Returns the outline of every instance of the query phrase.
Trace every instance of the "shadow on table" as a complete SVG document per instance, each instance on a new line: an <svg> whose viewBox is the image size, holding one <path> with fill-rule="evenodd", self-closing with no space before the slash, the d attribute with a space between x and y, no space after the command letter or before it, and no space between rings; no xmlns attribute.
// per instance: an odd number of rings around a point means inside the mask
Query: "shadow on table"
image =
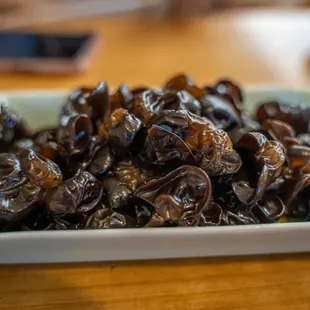
<svg viewBox="0 0 310 310"><path fill-rule="evenodd" d="M15 310L19 309L28 310L80 310L84 309L91 310L109 310L102 301L98 303L95 297L89 294L88 289L92 284L91 278L87 279L87 274L80 276L74 272L77 266L60 265L44 265L4 265L0 266L0 310Z"/></svg>

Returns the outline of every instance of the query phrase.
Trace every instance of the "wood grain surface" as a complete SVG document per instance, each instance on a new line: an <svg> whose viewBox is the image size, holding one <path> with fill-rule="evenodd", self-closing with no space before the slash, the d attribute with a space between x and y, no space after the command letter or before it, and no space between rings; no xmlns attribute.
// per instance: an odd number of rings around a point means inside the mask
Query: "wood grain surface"
<svg viewBox="0 0 310 310"><path fill-rule="evenodd" d="M152 310L179 309L197 310L214 309L309 309L310 301L309 285L310 277L310 255L295 255L283 256L262 256L238 258L220 258L131 262L117 263L96 263L53 265L21 266L6 266L0 267L0 310L49 310L53 309L76 310L95 310L148 309Z"/></svg>
<svg viewBox="0 0 310 310"><path fill-rule="evenodd" d="M185 21L175 20L164 20L157 16L128 16L85 19L39 27L43 31L82 31L92 30L99 34L103 42L87 72L76 76L40 76L21 74L0 74L0 89L27 88L72 88L82 84L94 84L100 79L106 79L113 87L125 80L129 85L140 84L160 85L168 76L181 71L188 72L199 84L212 82L221 76L231 76L243 83L272 83L296 86L308 86L309 80L308 66L310 45L310 24L309 11L308 12L247 12L240 14L219 15ZM310 309L310 254L296 255L266 256L175 260L73 264L0 266L0 310L66 310L171 309Z"/></svg>

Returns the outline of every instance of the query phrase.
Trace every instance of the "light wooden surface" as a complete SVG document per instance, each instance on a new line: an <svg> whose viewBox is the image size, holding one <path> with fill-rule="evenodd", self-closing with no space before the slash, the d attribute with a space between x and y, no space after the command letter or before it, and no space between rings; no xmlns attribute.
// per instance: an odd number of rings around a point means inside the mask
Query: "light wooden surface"
<svg viewBox="0 0 310 310"><path fill-rule="evenodd" d="M259 14L249 13L239 15L219 16L189 21L165 21L155 17L145 20L135 17L111 17L103 19L91 19L46 26L46 31L67 30L96 30L104 41L87 73L77 76L39 76L8 74L0 74L0 88L71 88L81 84L94 84L100 79L106 79L113 87L125 80L129 85L140 84L160 85L169 75L179 71L189 72L198 83L210 82L224 75L232 76L243 83L273 83L307 87L309 81L307 65L310 48L310 20L308 12L264 12ZM61 310L79 310L190 309L310 309L310 254L298 255L260 256L254 257L175 260L140 262L67 264L63 265L0 266L0 310Z"/></svg>
<svg viewBox="0 0 310 310"><path fill-rule="evenodd" d="M97 18L72 21L45 26L40 25L36 30L45 31L94 31L100 35L102 44L92 61L90 68L84 73L74 76L43 76L16 74L0 74L0 89L11 88L71 88L81 84L94 84L101 79L106 79L111 86L116 86L122 82L126 82L130 85L141 84L160 85L169 76L181 71L187 72L199 83L211 82L222 76L230 76L243 83L272 83L292 85L308 85L309 79L310 37L310 11L304 10L300 12L280 12L274 11L239 13L227 15L217 15L210 17L184 21L170 20L165 20L155 15L145 19L140 16Z"/></svg>
<svg viewBox="0 0 310 310"><path fill-rule="evenodd" d="M134 309L161 310L175 309L180 310L235 309L278 310L309 309L310 301L309 285L310 277L310 268L309 255L290 256L230 258L194 259L183 260L140 262L59 265L23 266L0 267L0 310L50 310L54 309L75 310L130 310Z"/></svg>

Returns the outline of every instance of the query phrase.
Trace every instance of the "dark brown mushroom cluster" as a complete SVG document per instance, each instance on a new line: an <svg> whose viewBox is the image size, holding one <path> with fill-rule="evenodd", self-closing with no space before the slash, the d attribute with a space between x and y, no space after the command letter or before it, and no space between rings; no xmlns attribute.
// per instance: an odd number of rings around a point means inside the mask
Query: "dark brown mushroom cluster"
<svg viewBox="0 0 310 310"><path fill-rule="evenodd" d="M124 228L190 226L209 226L272 223L280 221L310 221L310 137L309 124L310 108L306 105L294 106L288 103L276 102L262 102L253 118L243 110L243 95L239 86L230 80L221 80L213 85L198 87L187 75L177 75L165 83L161 89L146 87L129 88L124 84L112 94L105 82L100 82L95 88L83 87L71 93L61 111L58 128L49 128L32 134L19 115L5 106L0 107L0 231L112 228Z"/></svg>

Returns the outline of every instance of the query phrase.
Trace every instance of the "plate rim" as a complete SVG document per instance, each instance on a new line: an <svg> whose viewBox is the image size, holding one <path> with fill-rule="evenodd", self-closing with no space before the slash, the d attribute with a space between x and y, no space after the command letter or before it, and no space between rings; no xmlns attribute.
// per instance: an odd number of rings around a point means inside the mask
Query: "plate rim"
<svg viewBox="0 0 310 310"><path fill-rule="evenodd" d="M66 230L52 230L24 231L4 232L0 233L0 241L4 239L7 241L10 240L22 240L31 238L36 239L39 237L46 240L51 239L56 239L60 236L69 239L75 238L79 239L81 237L85 238L102 237L118 237L130 235L132 237L141 236L143 231L144 236L155 237L163 237L168 235L172 236L171 232L179 236L190 235L194 234L198 236L208 234L208 236L217 235L223 235L232 234L236 235L254 233L256 235L260 235L285 232L296 232L297 230L310 231L310 222L290 222L288 223L254 224L244 225L211 226L183 227L134 228L90 229L80 229L76 230L72 229Z"/></svg>

